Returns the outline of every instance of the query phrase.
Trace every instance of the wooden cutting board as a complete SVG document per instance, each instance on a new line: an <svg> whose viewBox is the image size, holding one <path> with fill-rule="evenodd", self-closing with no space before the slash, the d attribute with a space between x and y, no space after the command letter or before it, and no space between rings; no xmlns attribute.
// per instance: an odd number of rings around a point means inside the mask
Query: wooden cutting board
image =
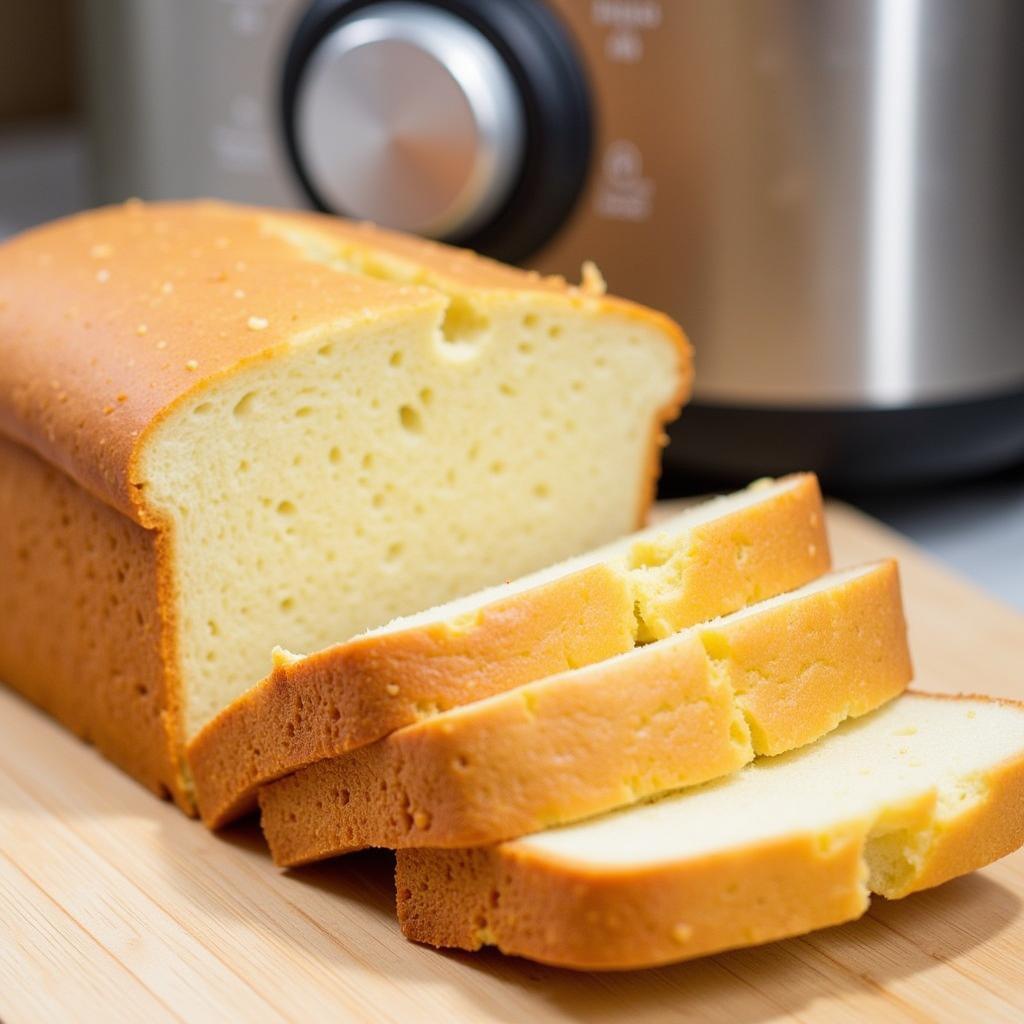
<svg viewBox="0 0 1024 1024"><path fill-rule="evenodd" d="M397 1021L702 1021L745 1024L762 1021L1024 1021L1024 853L974 875L893 904L877 900L862 921L782 942L666 968L598 976L548 968L498 954L441 953L405 942L394 920L390 854L364 854L284 875L272 866L253 824L217 837L154 798L10 692L0 689L0 1016L6 1024L41 1021L266 1021L376 1020ZM830 516L837 565L896 553L901 559L919 687L1024 698L1024 619L929 561L902 538L846 507L832 506Z"/></svg>

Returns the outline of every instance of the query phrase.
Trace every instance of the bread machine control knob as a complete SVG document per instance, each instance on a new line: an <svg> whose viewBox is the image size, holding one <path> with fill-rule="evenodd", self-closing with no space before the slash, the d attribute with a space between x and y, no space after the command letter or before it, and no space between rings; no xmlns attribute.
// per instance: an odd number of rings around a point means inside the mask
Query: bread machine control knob
<svg viewBox="0 0 1024 1024"><path fill-rule="evenodd" d="M468 233L490 218L508 197L520 170L523 151L523 106L512 72L492 44L473 26L447 10L419 3L393 2L366 7L328 33L311 57L296 98L296 135L307 174L317 194L334 208L390 226L435 237Z"/></svg>
<svg viewBox="0 0 1024 1024"><path fill-rule="evenodd" d="M564 219L580 191L590 157L590 111L585 81L564 28L539 0L315 0L298 26L286 61L284 79L284 129L292 164L316 207L387 226L474 247L509 260L521 259L545 241Z"/></svg>

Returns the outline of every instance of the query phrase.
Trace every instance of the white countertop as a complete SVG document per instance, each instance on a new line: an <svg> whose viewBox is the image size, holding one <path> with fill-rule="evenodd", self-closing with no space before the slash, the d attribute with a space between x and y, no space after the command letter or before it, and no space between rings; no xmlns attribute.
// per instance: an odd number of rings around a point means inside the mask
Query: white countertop
<svg viewBox="0 0 1024 1024"><path fill-rule="evenodd" d="M891 494L845 495L855 504L904 533L966 577L1001 599L1024 612L1024 464L993 478ZM56 125L0 134L0 237L88 205L87 171L80 134L72 127Z"/></svg>

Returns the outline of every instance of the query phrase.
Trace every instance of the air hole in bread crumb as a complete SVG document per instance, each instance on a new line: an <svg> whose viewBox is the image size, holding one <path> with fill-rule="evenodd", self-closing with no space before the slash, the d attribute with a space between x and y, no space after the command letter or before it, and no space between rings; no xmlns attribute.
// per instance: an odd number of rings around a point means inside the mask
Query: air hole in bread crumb
<svg viewBox="0 0 1024 1024"><path fill-rule="evenodd" d="M423 388L419 393L420 401L424 406L428 406L432 403L434 396L432 389L428 388Z"/></svg>
<svg viewBox="0 0 1024 1024"><path fill-rule="evenodd" d="M416 409L409 405L402 405L399 410L399 417L402 428L411 433L422 433L423 427L422 418L420 414Z"/></svg>
<svg viewBox="0 0 1024 1024"><path fill-rule="evenodd" d="M318 350L318 355L325 358L331 356L334 350L334 345L329 343L321 346Z"/></svg>
<svg viewBox="0 0 1024 1024"><path fill-rule="evenodd" d="M383 506L385 499L383 493L378 492L373 495L371 502L373 507L377 509L381 508Z"/></svg>
<svg viewBox="0 0 1024 1024"><path fill-rule="evenodd" d="M563 326L556 324L548 327L548 336L553 339L557 339L561 337L563 333Z"/></svg>
<svg viewBox="0 0 1024 1024"><path fill-rule="evenodd" d="M389 364L393 367L397 367L401 365L404 359L404 353L401 351L394 351L389 358Z"/></svg>
<svg viewBox="0 0 1024 1024"><path fill-rule="evenodd" d="M238 464L237 468L239 472L247 472L250 468L250 464L248 460L242 459Z"/></svg>
<svg viewBox="0 0 1024 1024"><path fill-rule="evenodd" d="M522 322L524 327L529 328L533 328L537 326L538 322L538 315L531 313L524 315Z"/></svg>
<svg viewBox="0 0 1024 1024"><path fill-rule="evenodd" d="M212 404L208 402L204 402L195 407L194 414L199 415L205 415L211 412L213 408Z"/></svg>
<svg viewBox="0 0 1024 1024"><path fill-rule="evenodd" d="M397 541L390 544L387 550L386 557L388 561L394 561L401 555L404 549L404 546L402 542Z"/></svg>
<svg viewBox="0 0 1024 1024"><path fill-rule="evenodd" d="M471 303L462 298L454 298L450 301L441 326L441 330L444 340L449 343L468 343L489 327L489 320L475 309Z"/></svg>
<svg viewBox="0 0 1024 1024"><path fill-rule="evenodd" d="M337 446L333 446L330 450L328 454L329 461L333 464L337 464L341 462L342 454L340 448Z"/></svg>
<svg viewBox="0 0 1024 1024"><path fill-rule="evenodd" d="M281 599L279 606L282 611L291 611L295 605L295 599L290 596Z"/></svg>
<svg viewBox="0 0 1024 1024"><path fill-rule="evenodd" d="M296 410L295 414L296 418L305 418L312 414L313 408L307 405L308 406L303 406Z"/></svg>
<svg viewBox="0 0 1024 1024"><path fill-rule="evenodd" d="M289 516L296 514L297 509L294 503L288 500L284 500L278 503L277 508L278 515Z"/></svg>
<svg viewBox="0 0 1024 1024"><path fill-rule="evenodd" d="M550 496L550 488L548 484L543 482L534 485L532 492L535 497L543 499Z"/></svg>
<svg viewBox="0 0 1024 1024"><path fill-rule="evenodd" d="M240 398L233 408L233 412L235 416L242 416L250 413L256 398L256 392L248 392Z"/></svg>
<svg viewBox="0 0 1024 1024"><path fill-rule="evenodd" d="M489 470L494 475L500 475L506 470L506 463L501 460L496 460L490 464Z"/></svg>
<svg viewBox="0 0 1024 1024"><path fill-rule="evenodd" d="M502 382L499 386L499 391L503 394L510 397L515 397L518 393L516 388L512 385L506 382Z"/></svg>
<svg viewBox="0 0 1024 1024"><path fill-rule="evenodd" d="M535 347L529 342L523 341L518 343L517 348L520 354L525 356L533 353Z"/></svg>
<svg viewBox="0 0 1024 1024"><path fill-rule="evenodd" d="M375 460L373 453L365 453L361 460L361 467L368 470L372 468Z"/></svg>

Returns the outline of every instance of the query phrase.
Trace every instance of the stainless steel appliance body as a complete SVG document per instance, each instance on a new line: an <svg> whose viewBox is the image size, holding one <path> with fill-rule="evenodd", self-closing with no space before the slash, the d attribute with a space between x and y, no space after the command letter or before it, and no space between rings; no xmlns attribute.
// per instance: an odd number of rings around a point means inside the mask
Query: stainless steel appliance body
<svg viewBox="0 0 1024 1024"><path fill-rule="evenodd" d="M1024 6L1015 0L427 0L89 0L83 4L99 181L103 198L217 195L257 202L313 205L414 230L569 276L593 257L616 291L666 310L683 322L698 346L697 400L670 452L670 462L740 474L805 464L866 480L976 469L1024 454L1024 28Z"/></svg>

